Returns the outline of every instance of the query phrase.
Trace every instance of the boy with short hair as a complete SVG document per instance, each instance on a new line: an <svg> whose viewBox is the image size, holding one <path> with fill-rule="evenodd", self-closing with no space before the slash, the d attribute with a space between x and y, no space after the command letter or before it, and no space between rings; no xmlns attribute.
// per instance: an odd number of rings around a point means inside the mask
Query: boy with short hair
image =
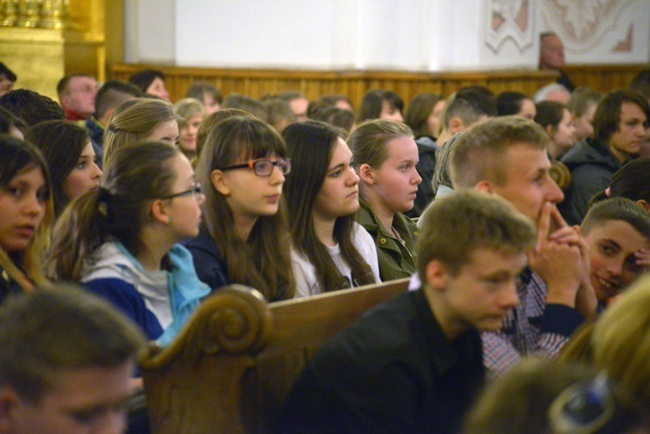
<svg viewBox="0 0 650 434"><path fill-rule="evenodd" d="M500 327L504 317L518 302L516 287L517 277L526 264L526 252L535 243L535 230L531 222L503 200L472 192L463 192L435 201L423 224L417 248L418 270L423 285L421 289L403 294L365 315L361 320L332 339L307 366L288 397L279 422L279 432L350 432L457 432L462 418L484 381L480 330L494 330Z"/></svg>
<svg viewBox="0 0 650 434"><path fill-rule="evenodd" d="M642 274L650 264L650 215L646 210L629 199L621 198L607 199L592 206L586 216L580 228L589 248L590 260L590 280L600 304L607 304L611 299L619 294Z"/></svg>
<svg viewBox="0 0 650 434"><path fill-rule="evenodd" d="M514 116L505 116L489 120L473 127L459 137L451 151L450 160L451 180L456 191L471 189L503 198L538 226L538 238L535 249L528 253L529 261L517 289L521 303L508 315L501 329L483 333L485 366L491 379L518 363L523 356L534 354L549 358L555 357L574 331L585 319L596 315L598 302L589 281L587 247L579 232L565 223L555 205L563 200L563 193L550 176L551 164L548 157L549 137L541 126L529 120Z"/></svg>
<svg viewBox="0 0 650 434"><path fill-rule="evenodd" d="M32 294L18 296L7 301L0 310L0 433L31 433L66 434L100 432L121 433L126 426L126 403L131 393L131 380L135 367L135 357L144 344L144 338L135 326L105 302L83 291L59 285L51 290L39 290Z"/></svg>

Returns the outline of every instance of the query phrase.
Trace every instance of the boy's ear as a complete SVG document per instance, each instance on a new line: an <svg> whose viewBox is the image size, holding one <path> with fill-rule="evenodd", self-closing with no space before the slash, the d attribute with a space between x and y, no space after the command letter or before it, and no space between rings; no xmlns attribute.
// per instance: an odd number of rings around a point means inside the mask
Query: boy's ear
<svg viewBox="0 0 650 434"><path fill-rule="evenodd" d="M494 192L493 184L490 181L486 180L481 180L483 181L480 181L475 185L475 189L480 192L493 194Z"/></svg>
<svg viewBox="0 0 650 434"><path fill-rule="evenodd" d="M453 117L449 122L449 127L448 129L451 134L452 135L456 135L455 134L464 130L464 127L463 122L460 118L456 117Z"/></svg>
<svg viewBox="0 0 650 434"><path fill-rule="evenodd" d="M216 169L211 172L210 176L210 180L213 187L222 195L226 197L230 196L230 189L226 181L223 171Z"/></svg>
<svg viewBox="0 0 650 434"><path fill-rule="evenodd" d="M371 166L366 163L359 165L359 176L360 178L365 184L372 185L374 184L374 174Z"/></svg>
<svg viewBox="0 0 650 434"><path fill-rule="evenodd" d="M427 266L425 271L427 283L426 284L433 289L438 292L444 291L447 287L447 283L449 275L447 269L443 263L437 260L432 260Z"/></svg>
<svg viewBox="0 0 650 434"><path fill-rule="evenodd" d="M643 208L647 211L650 211L650 204L644 200L643 199L639 199L641 200L636 201L637 205L641 206Z"/></svg>
<svg viewBox="0 0 650 434"><path fill-rule="evenodd" d="M6 387L2 387L0 390L0 433L9 433L14 432L15 428L14 414L13 413L15 407L19 401L19 398L15 392L10 388Z"/></svg>

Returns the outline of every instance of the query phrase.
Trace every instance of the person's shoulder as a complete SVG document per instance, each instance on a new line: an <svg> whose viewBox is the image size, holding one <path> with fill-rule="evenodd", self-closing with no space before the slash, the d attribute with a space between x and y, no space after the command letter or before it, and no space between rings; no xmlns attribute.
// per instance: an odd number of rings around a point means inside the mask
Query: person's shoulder
<svg viewBox="0 0 650 434"><path fill-rule="evenodd" d="M374 241L370 233L359 222L353 222L352 235L355 242L362 242L360 243L369 242L374 245Z"/></svg>
<svg viewBox="0 0 650 434"><path fill-rule="evenodd" d="M405 347L409 345L408 339L410 324L417 316L417 311L414 299L414 291L398 295L393 299L365 313L358 321L336 336L326 345L332 353L342 348L346 348L360 354L378 354L393 355L397 357L402 354Z"/></svg>
<svg viewBox="0 0 650 434"><path fill-rule="evenodd" d="M414 240L419 236L419 228L414 220L402 213L395 213L394 218L393 224L398 230L404 228L409 234L400 234L404 236L408 235L408 237Z"/></svg>
<svg viewBox="0 0 650 434"><path fill-rule="evenodd" d="M380 228L379 224L377 220L372 211L366 202L361 199L359 200L360 206L355 217L356 222L362 226L370 233L376 233Z"/></svg>
<svg viewBox="0 0 650 434"><path fill-rule="evenodd" d="M134 284L118 277L104 277L90 280L83 282L83 286L92 291L93 292L112 294L121 294L124 296L135 296L140 297L140 296Z"/></svg>
<svg viewBox="0 0 650 434"><path fill-rule="evenodd" d="M104 277L83 282L83 286L89 291L110 301L115 305L122 307L128 307L128 310L134 310L137 306L144 307L144 301L141 295L133 284L123 279L116 277Z"/></svg>
<svg viewBox="0 0 650 434"><path fill-rule="evenodd" d="M221 261L221 254L208 231L202 228L197 236L181 243L181 245L187 249L195 256L198 254L208 255L217 258Z"/></svg>
<svg viewBox="0 0 650 434"><path fill-rule="evenodd" d="M421 136L417 138L416 137L415 142L418 147L419 154L425 153L429 153L431 152L435 154L435 150L437 146L435 141L432 137L428 136Z"/></svg>
<svg viewBox="0 0 650 434"><path fill-rule="evenodd" d="M610 159L610 154L606 145L602 142L595 139L588 138L580 141L573 146L566 154L561 157L560 161L572 170L579 165L588 164L602 164Z"/></svg>

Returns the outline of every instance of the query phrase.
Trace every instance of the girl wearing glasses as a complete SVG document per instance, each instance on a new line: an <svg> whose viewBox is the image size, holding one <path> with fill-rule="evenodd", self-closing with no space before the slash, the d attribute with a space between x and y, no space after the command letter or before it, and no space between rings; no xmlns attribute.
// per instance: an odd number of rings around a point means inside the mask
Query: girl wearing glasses
<svg viewBox="0 0 650 434"><path fill-rule="evenodd" d="M292 263L296 284L296 298L380 281L376 247L372 238L364 228L354 221L354 214L359 209L358 192L359 179L352 166L352 154L348 146L334 128L324 123L310 121L289 125L283 133L292 163L292 172L288 177L285 187L291 225L292 245Z"/></svg>
<svg viewBox="0 0 650 434"><path fill-rule="evenodd" d="M352 132L348 140L360 181L360 209L357 215L357 220L370 234L374 239L378 253L380 274L383 281L387 281L411 276L415 271L414 246L418 231L414 223L402 213L413 208L419 184L422 180L415 167L419 160L418 150L409 127L403 123L378 119L364 122Z"/></svg>
<svg viewBox="0 0 650 434"><path fill-rule="evenodd" d="M0 305L9 294L32 292L36 285L43 287L48 283L42 268L42 261L50 236L50 227L54 217L47 166L38 149L29 144L8 135L0 135L0 210Z"/></svg>
<svg viewBox="0 0 650 434"><path fill-rule="evenodd" d="M145 142L125 146L114 153L98 191L89 192L72 202L57 222L48 270L54 279L80 281L89 289L106 298L142 327L149 338L164 346L172 340L209 290L197 277L190 253L178 243L197 235L201 216L200 205L204 199L189 161L176 146L161 142Z"/></svg>
<svg viewBox="0 0 650 434"><path fill-rule="evenodd" d="M214 290L230 283L245 284L258 290L270 301L293 298L294 284L289 251L289 239L281 194L286 174L291 170L290 161L285 158L286 148L283 140L269 125L258 119L235 116L220 123L208 136L197 165L197 178L206 188L206 201L203 206L204 220L200 235L186 244L193 255L199 278Z"/></svg>

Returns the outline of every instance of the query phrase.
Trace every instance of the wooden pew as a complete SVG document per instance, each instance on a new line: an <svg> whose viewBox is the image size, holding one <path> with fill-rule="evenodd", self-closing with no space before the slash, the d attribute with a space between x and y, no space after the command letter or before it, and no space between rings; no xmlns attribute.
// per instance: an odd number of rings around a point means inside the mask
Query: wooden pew
<svg viewBox="0 0 650 434"><path fill-rule="evenodd" d="M144 381L152 433L265 433L269 431L293 383L308 361L326 341L354 322L366 311L408 290L408 278L395 281L329 293L306 298L268 304L258 291L239 285L231 285L222 289L203 303L175 341L165 350L152 346L139 360Z"/></svg>

